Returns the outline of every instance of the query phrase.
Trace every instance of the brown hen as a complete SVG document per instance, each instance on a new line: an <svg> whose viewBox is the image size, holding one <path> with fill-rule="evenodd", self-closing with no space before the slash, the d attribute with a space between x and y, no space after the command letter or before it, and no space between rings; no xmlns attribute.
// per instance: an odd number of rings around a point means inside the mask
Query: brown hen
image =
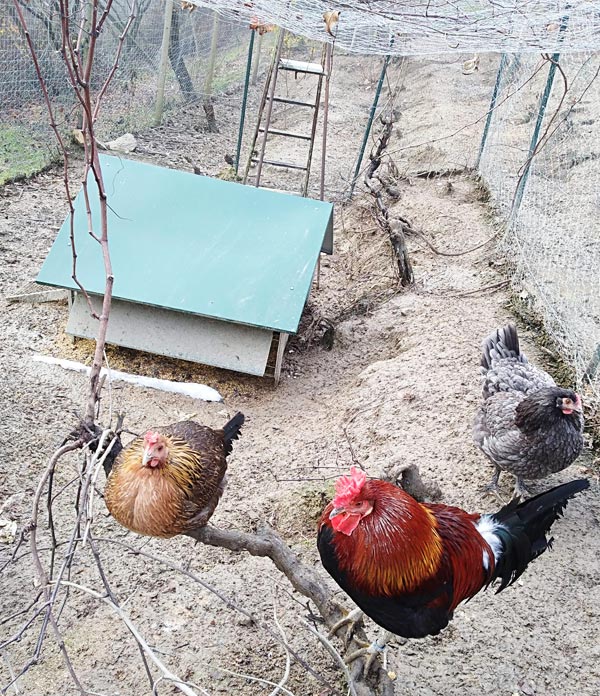
<svg viewBox="0 0 600 696"><path fill-rule="evenodd" d="M238 413L221 429L215 430L192 421L185 421L150 430L142 437L135 438L118 456L108 476L104 496L109 511L120 524L139 534L167 538L205 526L214 512L225 487L226 459L232 450L232 442L239 437L244 418L243 413Z"/></svg>

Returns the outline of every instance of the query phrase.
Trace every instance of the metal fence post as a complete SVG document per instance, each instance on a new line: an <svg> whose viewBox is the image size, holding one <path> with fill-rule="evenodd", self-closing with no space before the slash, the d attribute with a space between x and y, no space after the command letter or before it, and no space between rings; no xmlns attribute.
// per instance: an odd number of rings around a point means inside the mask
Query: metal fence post
<svg viewBox="0 0 600 696"><path fill-rule="evenodd" d="M241 109L239 130L234 167L235 167L236 176L238 173L244 126L248 90L251 72L252 58L255 35L255 31L251 30L248 52L247 61L246 73L243 94Z"/></svg>
<svg viewBox="0 0 600 696"><path fill-rule="evenodd" d="M523 171L516 188L508 223L508 227L511 227L521 205L526 184L530 173L531 165L538 142L540 132L546 109L551 92L558 63L560 59L560 53L555 51L552 55L545 87L541 98L536 121L530 144L526 162ZM558 43L561 43L567 26L568 17L564 16L561 21L558 37Z"/></svg>
<svg viewBox="0 0 600 696"><path fill-rule="evenodd" d="M528 179L535 149L538 143L541 128L552 87L556 70L556 65L561 55L556 53L552 55L552 62L550 66L543 94L541 98L537 117L528 152L527 158L523 172L520 178L515 193L510 218L511 223L517 213L521 204L526 183Z"/></svg>
<svg viewBox="0 0 600 696"><path fill-rule="evenodd" d="M364 154L373 122L385 76L391 56L387 55L385 58L384 62L378 83L373 103L371 107L369 118L365 131L360 150L356 166L349 193L349 198L352 197L360 170Z"/></svg>
<svg viewBox="0 0 600 696"><path fill-rule="evenodd" d="M489 109L484 128L481 142L475 166L478 171L483 153L488 136L491 123L496 105L505 66L507 62L506 54L502 54L491 99Z"/></svg>

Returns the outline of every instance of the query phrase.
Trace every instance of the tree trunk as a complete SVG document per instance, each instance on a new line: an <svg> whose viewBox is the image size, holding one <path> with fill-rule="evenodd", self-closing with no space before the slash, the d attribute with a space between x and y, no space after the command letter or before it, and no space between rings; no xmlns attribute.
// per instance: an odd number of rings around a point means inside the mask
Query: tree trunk
<svg viewBox="0 0 600 696"><path fill-rule="evenodd" d="M186 102L189 102L197 98L190 75L184 62L180 40L180 19L179 8L173 6L171 32L170 36L168 54L171 65L180 87L181 92Z"/></svg>
<svg viewBox="0 0 600 696"><path fill-rule="evenodd" d="M204 97L203 106L207 120L209 132L218 132L212 99L213 83L214 70L218 41L219 19L218 13L214 12L210 54L206 73L204 89Z"/></svg>

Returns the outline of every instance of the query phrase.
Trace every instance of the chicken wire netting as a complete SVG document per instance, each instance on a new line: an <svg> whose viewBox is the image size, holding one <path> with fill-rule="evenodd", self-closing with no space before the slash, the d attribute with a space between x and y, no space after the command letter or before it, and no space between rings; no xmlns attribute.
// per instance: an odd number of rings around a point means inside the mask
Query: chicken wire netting
<svg viewBox="0 0 600 696"><path fill-rule="evenodd" d="M506 55L501 63L496 104L480 162L480 171L503 218L512 220L502 245L511 266L512 279L523 291L521 297L540 312L550 333L575 367L579 381L590 381L596 396L600 395L600 371L598 365L600 338L600 231L598 224L600 197L598 182L600 174L600 56L594 52L561 55L553 83L549 83L549 62L534 56ZM538 142L528 173L526 167L533 141ZM522 201L514 198L519 186L523 187ZM539 138L534 136L539 125Z"/></svg>
<svg viewBox="0 0 600 696"><path fill-rule="evenodd" d="M356 0L331 2L327 0L189 0L199 6L212 8L226 16L275 24L300 35L323 41L327 39L323 23L323 14L340 13L333 33L339 48L357 53L411 55L473 52L552 51L561 43L566 50L592 50L597 47L600 35L600 3L544 0ZM570 29L568 37L560 37L560 27L567 15Z"/></svg>
<svg viewBox="0 0 600 696"><path fill-rule="evenodd" d="M243 81L250 32L246 23L216 16L211 10L183 11L178 3L173 6L165 89L165 110L167 114L185 103L232 100L231 93ZM57 157L57 146L49 127L47 113L27 44L12 0L0 0L0 182L38 171ZM97 131L99 139L109 139L127 132L140 132L154 124L165 9L165 0L137 0L135 18L125 37L118 72L104 100ZM55 110L58 127L66 137L79 125L80 113L67 79L61 56L59 0L30 0L20 3ZM114 62L119 37L128 20L131 3L127 0L115 0L99 41L95 64L95 78L98 85L106 78ZM75 27L85 0L75 0L71 6ZM206 77L214 38L214 76L208 86ZM267 48L272 41L272 34L263 38Z"/></svg>

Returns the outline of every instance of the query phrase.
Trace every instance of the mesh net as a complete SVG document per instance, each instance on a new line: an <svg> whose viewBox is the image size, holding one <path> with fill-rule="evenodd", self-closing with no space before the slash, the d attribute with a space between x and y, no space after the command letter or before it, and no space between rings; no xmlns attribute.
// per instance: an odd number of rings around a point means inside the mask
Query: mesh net
<svg viewBox="0 0 600 696"><path fill-rule="evenodd" d="M38 171L58 156L34 67L11 0L0 1L0 36L0 185L7 180ZM206 77L215 25L213 12L205 9L185 13L177 4L173 10L169 60L165 90L165 109L167 116L183 104L218 99L223 101L231 98L231 93L243 80L250 33L246 24L220 16L216 28L216 43L214 71L208 94ZM117 76L105 98L97 128L98 138L107 140L128 131L140 132L153 124L157 95L157 78L160 62L165 6L164 0L138 0L135 21L125 38ZM58 0L29 0L22 7L55 110L57 125L66 137L79 124L80 114L67 78L60 52ZM94 72L97 85L103 82L113 64L118 42L129 15L129 1L116 0L98 44ZM73 15L78 18L80 3L74 2ZM265 46L273 42L273 34L264 36Z"/></svg>
<svg viewBox="0 0 600 696"><path fill-rule="evenodd" d="M598 218L600 161L590 143L598 142L600 135L600 95L596 78L600 71L600 56L596 54L570 54L560 58L560 70L556 72L539 131L540 139L523 190L523 197L517 211L513 206L514 194L523 175L548 83L549 64L533 56L508 55L503 59L498 88L498 98L481 158L480 170L504 219L512 216L513 222L502 243L513 267L513 278L524 290L522 297L545 317L546 327L574 365L580 382L589 376L596 394L600 394L600 375L597 366L600 332L600 239L595 222Z"/></svg>
<svg viewBox="0 0 600 696"><path fill-rule="evenodd" d="M250 31L247 25L258 22L282 26L295 34L304 59L318 60L321 41L332 41L323 18L324 12L340 11L338 23L329 27L335 35L337 57L343 49L353 53L398 55L456 53L452 60L463 61L465 52L503 52L497 95L479 165L503 220L513 217L503 243L515 279L545 319L548 329L574 364L580 381L590 372L596 393L600 392L600 277L600 238L597 233L599 158L593 146L600 134L599 56L593 52L600 34L599 4L514 0L415 0L409 2L342 2L335 5L311 0L192 0L197 9L188 12L174 5L164 109L183 128L195 128L194 116L187 118L182 106L216 100L215 108L229 114L227 152L234 150ZM39 170L58 155L35 73L12 0L0 0L0 182ZM138 0L135 21L126 37L118 73L104 102L96 134L105 140L130 131L142 135L153 122L163 31L165 0ZM418 126L404 128L402 147L395 154L400 171L471 166L477 158L478 133L466 126L481 123L477 98L465 98L458 104L453 82L440 83L436 110L424 106L416 120L454 124L454 133L423 146ZM30 0L21 3L56 110L58 126L66 135L78 125L79 113L68 85L60 53L58 0ZM129 0L117 0L98 45L96 81L101 82L111 68L118 40L129 15ZM360 141L381 63L373 64L373 80L357 74L356 102L365 117L351 122ZM332 136L326 190L334 191L348 147L342 138L339 152ZM538 123L542 144L532 162L517 211L512 203ZM551 52L560 49L561 58L543 115L541 111L542 96L548 84L549 63L540 58L540 51ZM267 68L276 33L262 36L262 70ZM340 123L334 107L330 115L330 134L349 133L349 123ZM249 114L256 114L260 81L249 104ZM206 78L211 54L216 58L210 87ZM285 94L293 97L299 81L291 79ZM493 81L478 84L481 92L492 93ZM73 13L80 12L85 0L72 0ZM246 129L243 153L247 152L250 127ZM186 165L175 157L167 162L173 166ZM409 106L415 114L419 107L411 97ZM216 159L224 159L213 144ZM438 56L432 63L449 60Z"/></svg>
<svg viewBox="0 0 600 696"><path fill-rule="evenodd" d="M426 0L330 2L316 0L191 0L195 5L211 8L227 16L247 20L254 18L283 27L295 33L321 41L332 40L325 30L323 14L338 10L340 14L335 32L336 44L339 48L357 53L409 55L457 52L526 52L553 51L560 45L566 50L591 50L597 47L600 30L600 12L596 2L574 3L546 0ZM561 38L559 28L568 16L569 35Z"/></svg>

